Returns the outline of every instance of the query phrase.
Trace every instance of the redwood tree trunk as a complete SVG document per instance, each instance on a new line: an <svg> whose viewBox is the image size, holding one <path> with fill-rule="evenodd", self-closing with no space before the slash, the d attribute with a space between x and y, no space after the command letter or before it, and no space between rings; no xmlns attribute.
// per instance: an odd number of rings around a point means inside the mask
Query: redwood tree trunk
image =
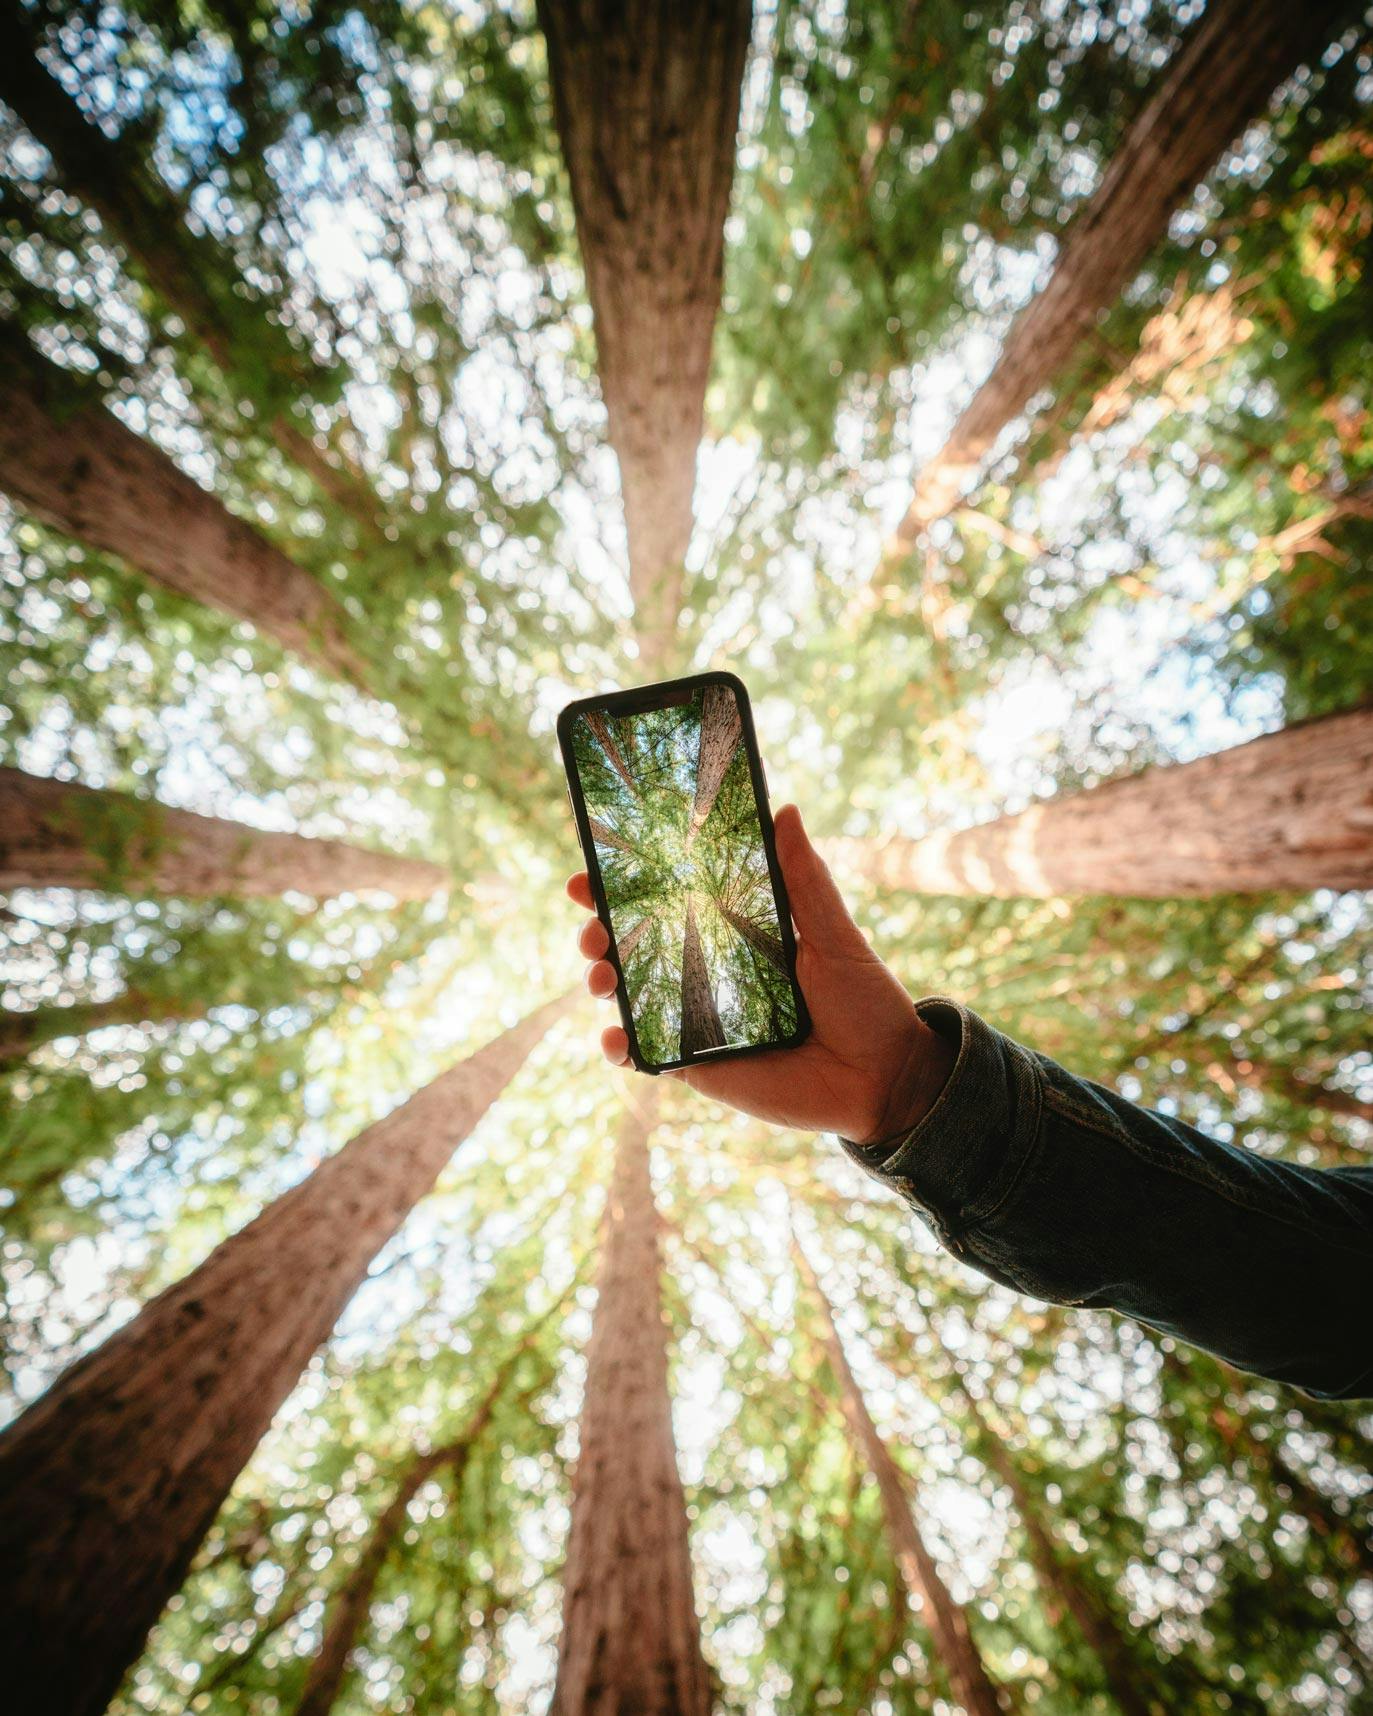
<svg viewBox="0 0 1373 1716"><path fill-rule="evenodd" d="M551 1716L708 1716L712 1700L694 1601L685 1498L677 1468L668 1383L667 1336L660 1296L660 1259L648 1151L651 1113L625 1113L616 1150L596 1313L589 1349L565 1579L564 1626Z"/></svg>
<svg viewBox="0 0 1373 1716"><path fill-rule="evenodd" d="M547 44L557 126L570 179L577 230L594 320L599 375L621 477L641 660L650 671L661 666L672 650L692 525L692 498L713 329L721 292L724 224L732 184L741 83L751 24L749 0L702 0L695 6L660 0L539 0L538 11Z"/></svg>
<svg viewBox="0 0 1373 1716"><path fill-rule="evenodd" d="M569 998L541 1007L368 1128L69 1371L0 1438L0 1644L7 1680L31 1716L94 1716L103 1711L168 1598L175 1592L228 1490L379 1252L434 1182L454 1150L500 1093Z"/></svg>
<svg viewBox="0 0 1373 1716"><path fill-rule="evenodd" d="M720 907L722 915L735 931L773 965L780 973L787 974L786 958L780 940L761 924L727 907Z"/></svg>
<svg viewBox="0 0 1373 1716"><path fill-rule="evenodd" d="M1005 1688L996 1686L983 1663L963 1608L955 1601L925 1545L902 1474L881 1438L848 1361L828 1297L800 1246L795 1251L798 1267L821 1309L824 1345L840 1389L842 1409L852 1436L876 1480L894 1559L931 1635L938 1658L947 1673L954 1695L970 1716L1002 1716L1011 1705Z"/></svg>
<svg viewBox="0 0 1373 1716"><path fill-rule="evenodd" d="M116 556L176 593L244 621L322 670L368 690L369 668L347 639L344 612L320 583L187 475L163 452L128 428L100 404L91 387L36 353L20 333L0 328L0 486L20 508L89 547Z"/></svg>
<svg viewBox="0 0 1373 1716"><path fill-rule="evenodd" d="M447 886L448 874L435 863L368 850L344 842L255 829L238 823L171 808L117 792L32 776L16 769L0 768L0 890L18 887L96 888L121 893L185 896L274 895L290 890L321 898L354 891L381 890L399 899L425 898Z"/></svg>
<svg viewBox="0 0 1373 1716"><path fill-rule="evenodd" d="M1147 1677L1115 1621L1064 1561L1063 1553L1044 1520L1041 1507L997 1432L987 1423L979 1405L955 1374L954 1386L979 1432L978 1452L1011 1492L1026 1535L1032 1562L1043 1590L1071 1614L1099 1665L1104 1681L1123 1716L1158 1716L1159 1706L1146 1695Z"/></svg>
<svg viewBox="0 0 1373 1716"><path fill-rule="evenodd" d="M742 722L737 698L732 689L726 686L710 685L704 691L694 802L688 838L694 837L708 817L739 744L742 731Z"/></svg>
<svg viewBox="0 0 1373 1716"><path fill-rule="evenodd" d="M583 717L589 729L605 753L609 761L631 794L637 798L639 794L639 785L624 756L605 716L597 713L590 713Z"/></svg>
<svg viewBox="0 0 1373 1716"><path fill-rule="evenodd" d="M22 1059L41 1045L65 1037L81 1037L110 1025L171 1022L202 1018L211 1002L205 999L150 997L137 990L128 990L104 1002L80 1002L63 1006L42 1006L27 1012L0 1011L0 1062Z"/></svg>
<svg viewBox="0 0 1373 1716"><path fill-rule="evenodd" d="M702 944L693 901L688 899L686 911L682 954L680 1047L684 1057L704 1049L723 1046L725 1039L715 1000Z"/></svg>
<svg viewBox="0 0 1373 1716"><path fill-rule="evenodd" d="M598 843L629 853L635 850L633 843L596 817L588 816L589 824L594 840Z"/></svg>
<svg viewBox="0 0 1373 1716"><path fill-rule="evenodd" d="M831 842L832 856L881 886L932 894L1049 897L1092 893L1161 898L1278 890L1373 888L1373 707L1307 722L1192 763L1150 769L1090 790L1037 804L1025 812L968 830L911 840Z"/></svg>
<svg viewBox="0 0 1373 1716"><path fill-rule="evenodd" d="M51 156L63 189L94 210L107 232L125 249L134 267L236 386L248 395L260 394L265 364L269 381L286 393L329 397L338 389L335 377L317 367L270 314L273 300L260 301L261 317L252 327L244 327L244 310L261 296L245 281L231 251L208 233L193 233L185 224L184 210L166 184L149 173L142 149L92 123L35 51L39 37L21 6L0 8L0 97ZM303 429L279 412L269 418L270 433L283 454L311 477L325 495L374 529L378 497L363 473L330 462Z"/></svg>
<svg viewBox="0 0 1373 1716"><path fill-rule="evenodd" d="M1358 13L1348 0L1211 0L1203 16L1162 75L1159 87L1129 128L1090 202L1067 231L1049 281L1013 324L994 368L956 423L945 445L920 472L911 505L883 555L884 565L904 556L929 523L949 512L964 484L1006 425L1019 415L1034 394L1049 385L1164 237L1171 217L1228 146L1262 112L1271 93L1284 79L1323 50L1343 20Z"/></svg>
<svg viewBox="0 0 1373 1716"><path fill-rule="evenodd" d="M617 952L622 966L629 959L647 930L652 918L651 914L645 913L623 937L617 940Z"/></svg>
<svg viewBox="0 0 1373 1716"><path fill-rule="evenodd" d="M339 1590L332 1597L319 1650L313 1657L295 1716L328 1716L338 1698L352 1653L369 1614L376 1584L390 1551L407 1522L409 1505L422 1486L437 1472L446 1468L459 1483L473 1449L485 1432L516 1362L529 1345L528 1335L508 1355L459 1436L414 1458L406 1469L390 1501L379 1516L357 1562Z"/></svg>

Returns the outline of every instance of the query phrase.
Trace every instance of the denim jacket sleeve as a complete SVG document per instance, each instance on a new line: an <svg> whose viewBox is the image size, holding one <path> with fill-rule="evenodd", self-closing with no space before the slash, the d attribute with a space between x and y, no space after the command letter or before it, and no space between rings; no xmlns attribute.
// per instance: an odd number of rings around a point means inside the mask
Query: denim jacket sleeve
<svg viewBox="0 0 1373 1716"><path fill-rule="evenodd" d="M1373 1167L1314 1169L1274 1160L1218 1140L1079 1077L995 1031L951 1000L927 999L916 1004L924 1021L959 1045L954 1069L934 1106L909 1133L874 1147L844 1143L851 1157L913 1206L952 1255L1019 1291L1060 1304L1112 1309L1215 1353L1233 1364L1323 1396L1349 1398L1373 1394Z"/></svg>

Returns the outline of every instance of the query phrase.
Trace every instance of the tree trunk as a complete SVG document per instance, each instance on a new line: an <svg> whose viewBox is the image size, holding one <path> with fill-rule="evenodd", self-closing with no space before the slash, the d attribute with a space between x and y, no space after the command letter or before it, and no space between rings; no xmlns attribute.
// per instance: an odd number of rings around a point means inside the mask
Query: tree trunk
<svg viewBox="0 0 1373 1716"><path fill-rule="evenodd" d="M640 659L649 672L660 669L672 652L691 534L695 470L714 325L721 293L724 226L733 175L741 84L751 25L749 0L706 0L689 7L666 0L538 0L538 15L546 38L556 119L567 168L596 336L598 371L621 478Z"/></svg>
<svg viewBox="0 0 1373 1716"><path fill-rule="evenodd" d="M850 1367L829 1301L806 1255L797 1244L795 1259L821 1310L824 1346L840 1390L842 1409L851 1434L875 1478L894 1557L910 1595L923 1617L954 1694L969 1716L1002 1716L1011 1704L1006 1690L995 1685L984 1665L963 1608L954 1600L923 1540L904 1477L883 1442Z"/></svg>
<svg viewBox="0 0 1373 1716"><path fill-rule="evenodd" d="M31 1716L94 1716L103 1711L168 1598L178 1589L227 1492L376 1257L571 998L564 997L541 1007L364 1131L70 1370L0 1438L0 1645L9 1683Z"/></svg>
<svg viewBox="0 0 1373 1716"><path fill-rule="evenodd" d="M589 815L588 820L594 840L599 844L608 846L627 853L632 853L635 849L633 843L596 817Z"/></svg>
<svg viewBox="0 0 1373 1716"><path fill-rule="evenodd" d="M35 51L39 37L20 6L0 9L0 97L49 154L63 189L95 211L108 234L124 248L133 266L208 353L236 389L258 400L265 377L285 395L332 397L338 381L296 346L274 316L279 304L262 296L245 280L231 251L210 234L191 232L176 196L148 169L142 149L92 123ZM285 458L305 472L329 499L370 529L376 529L377 496L362 471L332 464L307 433L280 410L267 419L272 437ZM244 327L244 309L258 300L262 314L252 327Z"/></svg>
<svg viewBox="0 0 1373 1716"><path fill-rule="evenodd" d="M488 1427L499 1399L520 1356L529 1348L528 1334L510 1351L458 1438L414 1458L405 1471L395 1492L376 1522L357 1563L331 1601L321 1645L311 1663L295 1716L328 1716L339 1695L350 1658L370 1611L375 1586L386 1560L407 1519L409 1505L422 1486L438 1471L445 1468L459 1482L473 1449Z"/></svg>
<svg viewBox="0 0 1373 1716"><path fill-rule="evenodd" d="M106 1001L44 1006L25 1012L0 1010L0 1063L23 1059L43 1044L66 1037L82 1037L111 1025L174 1022L202 1018L211 1001L184 997L150 997L137 990L128 990Z"/></svg>
<svg viewBox="0 0 1373 1716"><path fill-rule="evenodd" d="M1155 93L1133 121L1092 198L1068 229L1047 285L1013 323L993 370L955 424L943 448L919 473L910 507L883 554L884 568L904 558L924 529L951 509L964 484L1001 433L1037 392L1048 386L1165 236L1171 217L1232 141L1260 114L1277 85L1324 49L1342 20L1358 12L1347 0L1214 0L1165 70Z"/></svg>
<svg viewBox="0 0 1373 1716"><path fill-rule="evenodd" d="M935 834L920 840L830 842L829 854L880 886L931 894L1048 897L1091 893L1160 898L1324 888L1347 890L1373 888L1373 707L1314 720L1187 764L1154 768L961 832Z"/></svg>
<svg viewBox="0 0 1373 1716"><path fill-rule="evenodd" d="M631 956L645 933L652 919L652 915L647 913L622 937L617 940L617 952L622 968Z"/></svg>
<svg viewBox="0 0 1373 1716"><path fill-rule="evenodd" d="M589 713L583 717L588 728L602 748L615 771L619 775L632 796L639 798L639 784L628 765L605 716L595 713Z"/></svg>
<svg viewBox="0 0 1373 1716"><path fill-rule="evenodd" d="M1113 1618L1071 1570L1043 1518L1040 1505L998 1434L987 1422L978 1403L954 1372L953 1384L977 1428L979 1440L977 1451L1011 1492L1027 1538L1031 1559L1042 1588L1070 1613L1098 1663L1107 1689L1124 1716L1157 1716L1159 1707L1142 1691L1148 1680Z"/></svg>
<svg viewBox="0 0 1373 1716"><path fill-rule="evenodd" d="M780 940L766 928L753 920L727 907L721 907L722 915L735 931L784 975L788 974L785 954Z"/></svg>
<svg viewBox="0 0 1373 1716"><path fill-rule="evenodd" d="M660 1296L660 1259L647 1144L652 1107L644 1114L628 1111L621 1124L607 1211L607 1229L587 1370L565 1575L564 1626L551 1716L708 1716L712 1699L694 1602L687 1513L675 1456L668 1382L667 1337Z"/></svg>
<svg viewBox="0 0 1373 1716"><path fill-rule="evenodd" d="M344 842L255 829L238 823L171 808L114 791L32 776L16 769L0 768L0 890L18 887L94 888L118 893L184 896L259 896L294 891L320 898L356 891L381 890L398 899L422 899L446 887L449 877L439 864L364 849Z"/></svg>
<svg viewBox="0 0 1373 1716"><path fill-rule="evenodd" d="M714 996L696 917L694 900L687 898L682 958L680 1052L685 1058L704 1049L723 1046L725 1039Z"/></svg>
<svg viewBox="0 0 1373 1716"><path fill-rule="evenodd" d="M688 838L693 839L708 817L739 744L742 731L742 722L737 697L729 686L710 685L704 691L696 780L696 790Z"/></svg>
<svg viewBox="0 0 1373 1716"><path fill-rule="evenodd" d="M113 554L176 593L244 621L321 670L368 690L369 668L347 640L345 613L321 584L177 467L167 455L125 426L100 404L92 387L37 354L21 334L0 328L0 486L20 508L93 549Z"/></svg>

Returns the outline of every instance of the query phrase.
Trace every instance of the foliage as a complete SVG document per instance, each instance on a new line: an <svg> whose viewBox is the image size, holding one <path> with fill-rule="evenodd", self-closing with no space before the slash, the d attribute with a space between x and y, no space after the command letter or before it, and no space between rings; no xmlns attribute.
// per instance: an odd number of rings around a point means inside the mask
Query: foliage
<svg viewBox="0 0 1373 1716"><path fill-rule="evenodd" d="M131 901L116 893L13 892L3 907L5 1028L27 1021L26 1053L0 1061L3 1335L10 1411L365 1124L578 971L557 889L577 861L551 737L559 704L636 678L611 460L533 6L46 0L10 11L86 144L67 154L0 103L0 312L336 596L385 696L373 700L304 668L264 638L9 509L0 520L0 760L225 817L439 858L454 884L439 901L390 911L359 901ZM749 682L773 787L800 799L813 833L922 833L1368 698L1371 663L1369 33L1357 20L1210 177L1044 409L1014 433L898 584L861 596L883 536L1195 9L1174 4L781 4L760 11L750 66L681 644L696 666L732 666ZM789 1257L794 1222L835 1304L853 1366L990 1669L1028 1711L1109 1713L1103 1663L1036 1566L1029 1512L1168 1712L1358 1712L1371 1689L1368 1414L1232 1374L1139 1328L1021 1300L969 1274L823 1142L762 1132L668 1082L654 1145L679 1440L707 1648L727 1712L929 1710L950 1691L923 1621L905 1603L872 1485L842 1428L816 1314ZM387 1251L249 1465L115 1707L121 1712L291 1710L340 1589L413 1461L459 1436L494 1383L501 1391L469 1458L427 1478L382 1569L337 1706L340 1714L540 1709L552 1681L570 1467L616 1093L583 1016L554 1032ZM947 991L1076 1070L1257 1149L1309 1162L1365 1161L1373 1134L1368 901L1321 895L1178 901L857 900L862 922L913 992ZM763 945L724 915L769 930L747 769L736 746L692 847L703 955L738 999L728 1031L775 1030L781 991ZM637 723L632 787L586 733L576 755L597 816L670 860L687 849L700 749L698 725ZM649 1042L679 1037L685 889L625 960ZM599 855L625 930L639 922L613 841Z"/></svg>

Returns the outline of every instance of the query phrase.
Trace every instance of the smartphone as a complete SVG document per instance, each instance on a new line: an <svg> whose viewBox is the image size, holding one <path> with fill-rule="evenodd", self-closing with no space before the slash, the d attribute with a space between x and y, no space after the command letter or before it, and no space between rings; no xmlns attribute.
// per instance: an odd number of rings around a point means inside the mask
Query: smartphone
<svg viewBox="0 0 1373 1716"><path fill-rule="evenodd" d="M634 1066L649 1073L797 1045L809 1034L810 1022L795 974L795 942L747 692L736 675L712 672L572 702L559 714L558 733L575 818L598 914L611 935L608 957L618 972L617 996Z"/></svg>

